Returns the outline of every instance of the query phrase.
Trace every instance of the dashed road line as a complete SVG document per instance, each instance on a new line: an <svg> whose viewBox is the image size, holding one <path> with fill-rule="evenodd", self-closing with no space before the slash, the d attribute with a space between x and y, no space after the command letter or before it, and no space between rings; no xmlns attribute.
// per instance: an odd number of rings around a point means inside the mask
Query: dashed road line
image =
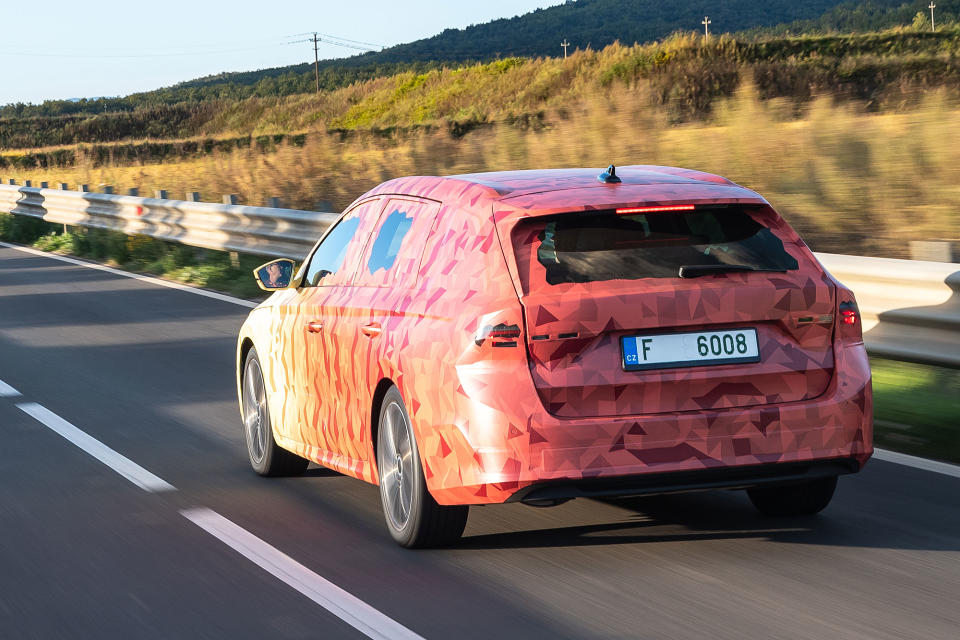
<svg viewBox="0 0 960 640"><path fill-rule="evenodd" d="M33 402L17 403L18 408L99 461L106 465L134 484L148 492L175 491L175 487L94 438L39 404Z"/></svg>
<svg viewBox="0 0 960 640"><path fill-rule="evenodd" d="M874 457L880 460L953 477L960 478L960 466L942 462L927 459L906 454L875 448L874 453Z"/></svg>
<svg viewBox="0 0 960 640"><path fill-rule="evenodd" d="M208 508L194 508L179 512L186 518L255 564L370 638L381 640L424 640L422 637L341 588L335 585L256 536Z"/></svg>
<svg viewBox="0 0 960 640"><path fill-rule="evenodd" d="M19 391L4 382L5 381L0 380L0 397L17 397L21 395Z"/></svg>

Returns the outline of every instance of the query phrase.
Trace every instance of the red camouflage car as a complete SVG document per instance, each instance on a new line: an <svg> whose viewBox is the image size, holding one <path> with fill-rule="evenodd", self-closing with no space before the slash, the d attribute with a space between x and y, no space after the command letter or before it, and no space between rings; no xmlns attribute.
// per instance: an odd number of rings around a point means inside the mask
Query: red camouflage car
<svg viewBox="0 0 960 640"><path fill-rule="evenodd" d="M287 259L269 263L256 272L262 287L277 291L249 315L238 338L238 389L251 464L260 475L302 474L309 460L379 486L388 530L404 546L440 545L456 540L463 533L469 504L518 502L545 507L577 497L640 495L723 488L744 488L759 511L773 515L816 513L829 503L839 475L859 471L872 453L872 380L854 295L823 269L804 242L761 196L716 175L669 167L635 166L619 168L522 171L392 179L361 197L333 223L296 273Z"/></svg>

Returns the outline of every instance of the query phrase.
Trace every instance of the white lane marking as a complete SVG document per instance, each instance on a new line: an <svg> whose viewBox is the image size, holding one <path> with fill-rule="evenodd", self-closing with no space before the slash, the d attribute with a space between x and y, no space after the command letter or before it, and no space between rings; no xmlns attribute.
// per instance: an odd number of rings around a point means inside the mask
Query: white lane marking
<svg viewBox="0 0 960 640"><path fill-rule="evenodd" d="M249 308L257 307L258 303L215 292L197 288L184 284L144 275L129 272L94 263L87 262L69 257L46 252L26 247L0 242L0 246L64 262L75 265L103 271L116 275L135 279L157 285L188 292L214 299Z"/></svg>
<svg viewBox="0 0 960 640"><path fill-rule="evenodd" d="M11 386L0 380L0 397L12 397L21 396L20 392Z"/></svg>
<svg viewBox="0 0 960 640"><path fill-rule="evenodd" d="M15 405L20 409L40 422L50 429L121 475L137 486L149 492L174 491L175 487L102 443L44 407L36 403L30 402Z"/></svg>
<svg viewBox="0 0 960 640"><path fill-rule="evenodd" d="M183 516L255 564L313 601L370 638L385 640L425 640L420 636L304 566L269 544L209 508L195 508L180 511Z"/></svg>
<svg viewBox="0 0 960 640"><path fill-rule="evenodd" d="M880 460L886 461L957 478L960 478L960 466L942 462L927 459L906 454L875 448L874 451L874 457Z"/></svg>

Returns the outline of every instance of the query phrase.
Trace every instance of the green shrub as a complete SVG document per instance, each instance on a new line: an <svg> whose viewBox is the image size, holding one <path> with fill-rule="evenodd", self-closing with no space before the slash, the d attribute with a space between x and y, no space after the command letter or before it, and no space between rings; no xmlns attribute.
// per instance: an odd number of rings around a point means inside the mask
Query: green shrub
<svg viewBox="0 0 960 640"><path fill-rule="evenodd" d="M18 244L30 244L51 232L56 227L38 218L27 216L0 213L0 239Z"/></svg>
<svg viewBox="0 0 960 640"><path fill-rule="evenodd" d="M166 243L148 236L140 235L126 237L125 246L129 260L135 263L145 264L159 261L164 256L167 251Z"/></svg>

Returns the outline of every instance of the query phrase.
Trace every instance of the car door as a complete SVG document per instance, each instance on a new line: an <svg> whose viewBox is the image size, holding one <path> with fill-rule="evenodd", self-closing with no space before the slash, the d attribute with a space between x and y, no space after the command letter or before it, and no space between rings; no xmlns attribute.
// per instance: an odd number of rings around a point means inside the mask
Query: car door
<svg viewBox="0 0 960 640"><path fill-rule="evenodd" d="M288 303L289 308L284 315L282 330L290 346L285 355L286 385L288 391L283 412L284 424L276 430L281 438L289 438L289 444L300 445L308 457L330 464L330 452L340 448L330 433L332 407L341 401L322 384L329 373L332 362L329 355L334 340L329 329L329 319L346 295L356 269L358 258L379 214L382 203L378 197L357 204L342 216L313 251L305 266L301 284Z"/></svg>
<svg viewBox="0 0 960 640"><path fill-rule="evenodd" d="M404 309L403 301L416 281L426 240L436 220L439 203L415 198L394 196L387 200L360 260L348 301L344 302L333 321L336 344L331 355L331 366L337 372L327 379L327 394L340 392L345 403L337 409L336 428L342 431L339 439L349 447L342 453L363 462L364 467L372 468L372 418L371 411L374 391L378 382L384 378L396 379L396 358L403 347Z"/></svg>

